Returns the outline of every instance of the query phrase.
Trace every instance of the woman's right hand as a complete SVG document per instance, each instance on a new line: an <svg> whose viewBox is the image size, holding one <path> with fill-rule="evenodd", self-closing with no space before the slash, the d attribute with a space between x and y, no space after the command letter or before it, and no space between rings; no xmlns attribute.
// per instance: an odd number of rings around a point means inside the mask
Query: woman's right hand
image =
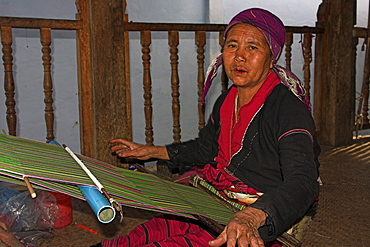
<svg viewBox="0 0 370 247"><path fill-rule="evenodd" d="M23 247L26 246L22 244L9 230L5 223L0 221L0 247Z"/></svg>
<svg viewBox="0 0 370 247"><path fill-rule="evenodd" d="M244 247L261 247L265 246L264 243L259 234L258 229L260 226L264 225L267 217L267 214L262 210L251 207L248 207L238 212L233 216L228 224L224 229L222 233L215 239L209 242L209 246L215 247L224 246L226 243L228 247L234 246Z"/></svg>
<svg viewBox="0 0 370 247"><path fill-rule="evenodd" d="M109 142L109 143L113 145L111 148L112 151L116 153L119 157L132 159L145 160L152 158L162 159L169 160L169 157L166 148L163 146L152 146L139 144L122 139L114 139Z"/></svg>

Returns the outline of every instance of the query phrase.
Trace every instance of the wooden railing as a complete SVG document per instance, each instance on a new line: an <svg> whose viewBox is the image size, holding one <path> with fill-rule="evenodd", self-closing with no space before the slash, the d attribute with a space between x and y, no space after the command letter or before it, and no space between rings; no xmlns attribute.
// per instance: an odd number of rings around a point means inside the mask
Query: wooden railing
<svg viewBox="0 0 370 247"><path fill-rule="evenodd" d="M145 122L145 142L153 145L153 108L152 95L151 66L151 53L152 34L158 32L168 32L168 42L170 61L170 82L172 102L171 107L173 119L173 142L181 142L180 110L179 89L180 85L178 59L178 46L180 42L180 33L185 32L194 32L194 43L196 47L193 54L188 55L197 57L197 93L198 129L203 128L206 122L204 105L200 102L203 89L203 83L205 75L206 55L206 48L208 33L218 33L218 50L222 44L223 32L226 26L222 24L186 24L164 23L143 23L123 22L123 29L128 37L132 32L140 32L140 40L142 49L144 110ZM80 31L86 28L81 20L65 20L30 18L0 17L1 37L4 71L4 86L6 98L6 116L9 134L16 135L17 115L16 117L15 87L13 75L13 48L12 33L14 28L24 28L39 29L42 48L42 57L44 80L44 92L46 135L47 142L54 139L54 114L52 92L53 94L53 85L50 68L51 64L51 30L73 30ZM300 39L303 58L303 80L306 91L310 92L312 81L311 73L313 65L312 60L313 46L315 35L323 33L325 29L317 27L299 27L287 26L286 40L284 54L281 59L285 59L285 66L291 70L294 63L292 56L293 35L301 35ZM355 130L364 129L370 129L368 100L369 94L369 63L364 66L364 81L360 96L354 128ZM368 29L364 28L354 28L353 37L357 39L362 39L366 37ZM228 86L228 80L224 72L221 81L221 91L226 90ZM365 63L369 61L369 51L367 47ZM369 39L365 45L369 47ZM87 115L93 112L85 111ZM85 116L84 119L92 119ZM86 109L90 107L85 105Z"/></svg>
<svg viewBox="0 0 370 247"><path fill-rule="evenodd" d="M196 53L198 68L197 84L198 86L198 129L204 128L205 122L205 117L204 106L201 101L201 97L203 90L203 85L205 74L205 55L206 35L210 32L215 32L219 33L219 45L222 45L223 32L226 26L222 24L184 24L162 23L140 23L124 22L124 29L127 33L134 31L140 31L142 49L143 69L143 88L146 144L153 144L152 105L152 91L150 67L151 59L150 47L151 43L151 33L159 31L168 31L168 44L170 48L171 72L172 105L173 125L173 142L181 142L179 87L178 50L180 32L195 32L195 38L194 42L197 46ZM50 46L52 29L61 30L80 30L83 26L82 21L78 20L62 20L30 18L0 17L1 34L4 70L4 87L6 96L7 118L7 122L10 135L16 135L16 125L17 121L15 107L16 102L14 98L15 92L13 73L12 40L12 28L27 28L40 29L40 36L43 54L42 59L44 70L44 96L45 110L46 138L48 142L54 140L54 113L52 93L53 93L53 86L50 67L51 67L51 50ZM303 35L302 47L304 59L304 82L307 92L309 92L310 86L311 76L310 72L312 59L312 40L315 33L323 32L323 29L311 27L288 27L286 36L285 59L286 67L290 70L292 61L291 48L293 41L293 34L299 34ZM228 79L223 72L222 79L222 91L226 90L228 86Z"/></svg>
<svg viewBox="0 0 370 247"><path fill-rule="evenodd" d="M183 24L161 23L140 23L124 22L124 30L128 32L140 31L140 37L142 48L143 78L143 89L145 121L145 140L147 144L153 145L153 125L152 121L153 109L151 88L152 86L152 81L150 68L151 60L150 46L152 42L151 34L155 32L168 31L168 44L170 48L171 72L172 102L173 128L173 142L181 142L180 112L179 93L179 85L178 56L179 32L194 32L195 41L193 42L197 45L196 54L198 66L197 72L198 98L198 129L204 128L205 122L205 109L201 99L205 74L204 63L205 65L205 54L206 34L212 32L218 32L219 42L220 47L223 41L223 35L226 25L214 24ZM312 41L315 34L324 32L323 28L309 27L297 27L287 26L286 40L285 45L285 64L288 69L291 69L292 59L293 34L298 34L302 35L302 49L304 60L304 67L303 65L304 76L303 80L306 91L310 92L312 57ZM221 79L222 91L226 90L228 86L228 78L224 72Z"/></svg>
<svg viewBox="0 0 370 247"><path fill-rule="evenodd" d="M13 48L12 50L13 40L12 36L13 29L17 28L40 29L40 40L42 47L42 57L43 71L43 79L45 111L46 139L49 142L55 139L54 132L54 128L53 85L51 73L51 38L51 30L77 30L82 28L82 22L78 20L63 20L51 19L29 18L5 17L0 17L1 38L4 70L4 87L6 98L6 116L8 128L8 134L15 136L18 134L16 128L17 124L15 93L15 84L13 74Z"/></svg>
<svg viewBox="0 0 370 247"><path fill-rule="evenodd" d="M200 102L203 89L203 83L205 75L206 39L208 33L218 33L218 42L221 47L223 34L226 25L216 24L185 24L163 23L141 23L123 22L123 28L127 34L134 32L140 32L142 51L143 75L143 87L145 126L145 140L147 144L153 144L153 124L152 117L153 113L151 73L150 65L151 61L151 37L153 33L163 31L168 32L168 41L171 69L171 85L173 125L173 142L181 142L179 87L180 86L178 62L178 46L181 32L194 32L194 42L196 48L191 56L195 55L197 59L197 67L198 129L204 128L205 122L204 105ZM17 118L15 104L15 88L13 75L12 32L13 28L28 28L39 29L43 55L42 60L44 72L44 90L46 137L47 141L54 140L54 114L52 93L53 87L50 68L51 64L50 60L52 52L50 46L51 30L83 30L83 22L79 20L64 20L29 18L0 17L1 37L4 71L4 86L6 98L6 115L9 134L16 135ZM302 35L301 44L304 61L303 70L303 80L306 91L310 92L312 81L311 70L312 66L313 40L316 34L325 32L323 28L313 27L297 27L287 26L285 49L285 66L290 70L292 66L292 48L294 35ZM364 81L358 106L356 122L353 129L370 129L368 100L369 94L369 63L364 66ZM366 28L355 28L352 36L358 39L365 38L368 32ZM228 88L228 80L224 73L221 80L222 86L222 91ZM369 60L369 40L366 39L367 49L365 62Z"/></svg>

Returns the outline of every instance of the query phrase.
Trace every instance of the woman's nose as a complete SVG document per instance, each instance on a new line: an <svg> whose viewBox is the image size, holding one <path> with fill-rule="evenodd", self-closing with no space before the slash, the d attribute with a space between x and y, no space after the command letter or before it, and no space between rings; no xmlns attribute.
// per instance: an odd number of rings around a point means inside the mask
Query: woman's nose
<svg viewBox="0 0 370 247"><path fill-rule="evenodd" d="M245 59L241 57L236 56L234 60L237 62L245 62Z"/></svg>
<svg viewBox="0 0 370 247"><path fill-rule="evenodd" d="M235 54L235 56L234 60L237 62L245 62L245 60L246 60L244 55L240 49L238 49Z"/></svg>

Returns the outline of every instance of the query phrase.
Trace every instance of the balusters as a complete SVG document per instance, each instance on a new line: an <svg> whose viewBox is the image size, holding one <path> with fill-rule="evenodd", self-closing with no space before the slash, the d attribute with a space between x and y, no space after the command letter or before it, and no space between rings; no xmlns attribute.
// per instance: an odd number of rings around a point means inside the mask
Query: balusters
<svg viewBox="0 0 370 247"><path fill-rule="evenodd" d="M195 43L197 47L197 54L198 74L197 78L198 86L198 116L199 114L198 130L202 129L205 125L205 107L203 103L202 102L202 96L204 88L204 82L205 78L204 71L204 61L205 57L204 54L205 52L204 47L206 43L206 36L205 31L196 31L195 34Z"/></svg>
<svg viewBox="0 0 370 247"><path fill-rule="evenodd" d="M365 80L363 90L361 97L363 97L362 112L362 124L369 124L369 117L368 119L369 111L369 79L367 79L367 83Z"/></svg>
<svg viewBox="0 0 370 247"><path fill-rule="evenodd" d="M181 138L180 131L181 133L180 122L180 115L179 86L178 63L178 50L177 46L179 45L179 31L168 31L168 44L170 47L171 80L172 96L172 103L173 125L173 139L175 143L180 142Z"/></svg>
<svg viewBox="0 0 370 247"><path fill-rule="evenodd" d="M222 66L221 79L221 91L223 92L227 90L228 86L228 82L229 80L227 75L226 72ZM223 47L224 39L224 31L220 31L219 34L219 44L221 48Z"/></svg>
<svg viewBox="0 0 370 247"><path fill-rule="evenodd" d="M144 100L144 105L145 123L146 123L145 127L146 145L153 145L153 141L154 141L153 137L152 114L152 100L151 102L152 96L151 89L152 81L151 83L150 62L151 57L150 54L150 49L149 47L151 43L151 31L141 31L142 58L143 68L143 82L144 96L143 94Z"/></svg>
<svg viewBox="0 0 370 247"><path fill-rule="evenodd" d="M363 99L363 110L362 108L363 122L365 124L369 124L369 94L370 74L370 39L369 35L370 25L370 5L369 3L368 16L367 31L367 35L364 41L364 45L366 45L365 57L363 75L363 80L362 84L363 86L361 91Z"/></svg>
<svg viewBox="0 0 370 247"><path fill-rule="evenodd" d="M51 41L51 28L40 28L40 36L42 47L41 51L43 55L42 55L44 74L44 79L43 84L44 92L45 114L46 130L47 134L46 138L48 143L54 139L54 120L53 97L52 98L53 91L53 87L51 75L51 47L50 49Z"/></svg>
<svg viewBox="0 0 370 247"><path fill-rule="evenodd" d="M293 33L286 33L285 48L285 54L286 68L289 70L291 70L291 59L292 55L291 53L292 49L291 47L293 43Z"/></svg>
<svg viewBox="0 0 370 247"><path fill-rule="evenodd" d="M310 33L305 33L304 35L303 48L304 64L303 68L304 72L304 86L307 94L310 98L310 80L311 76L310 69L310 65L312 61L312 39L313 35Z"/></svg>
<svg viewBox="0 0 370 247"><path fill-rule="evenodd" d="M369 42L370 37L368 37L366 48L364 66L363 82L362 83L361 96L363 100L362 107L362 124L369 124L369 93L370 73L370 40Z"/></svg>
<svg viewBox="0 0 370 247"><path fill-rule="evenodd" d="M6 98L5 102L7 109L6 113L6 117L8 128L8 134L11 135L16 136L16 116L15 105L16 103L14 98L15 94L15 90L13 74L12 67L13 67L12 44L12 31L11 27L1 27L1 42L3 47L2 50L3 54L4 76L4 87Z"/></svg>

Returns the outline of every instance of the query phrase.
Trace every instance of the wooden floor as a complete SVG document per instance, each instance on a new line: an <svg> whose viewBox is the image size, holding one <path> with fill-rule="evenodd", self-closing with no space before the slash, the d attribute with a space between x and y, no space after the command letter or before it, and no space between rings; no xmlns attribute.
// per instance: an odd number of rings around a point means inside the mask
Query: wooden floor
<svg viewBox="0 0 370 247"><path fill-rule="evenodd" d="M320 158L321 164L320 172L323 183L320 193L320 204L317 215L311 225L304 242L304 246L339 246L370 247L370 139L364 138L365 139L356 140L354 144L342 147L334 148L323 147L323 152Z"/></svg>
<svg viewBox="0 0 370 247"><path fill-rule="evenodd" d="M356 140L352 145L336 148L322 147L322 154L320 158L321 165L320 169L322 182L320 197L320 205L316 216L311 224L302 246L370 246L370 139L365 139ZM86 202L75 199L73 199L73 222L78 222L100 233L97 235L72 224L63 228L55 230L55 237L50 241L41 245L44 246L53 246L76 247L74 246L88 247L99 242L103 239L112 238L119 235L127 233L140 223L144 222L153 217L156 213L130 208L124 208L125 215L122 222L118 216L112 223L106 224L99 223Z"/></svg>

